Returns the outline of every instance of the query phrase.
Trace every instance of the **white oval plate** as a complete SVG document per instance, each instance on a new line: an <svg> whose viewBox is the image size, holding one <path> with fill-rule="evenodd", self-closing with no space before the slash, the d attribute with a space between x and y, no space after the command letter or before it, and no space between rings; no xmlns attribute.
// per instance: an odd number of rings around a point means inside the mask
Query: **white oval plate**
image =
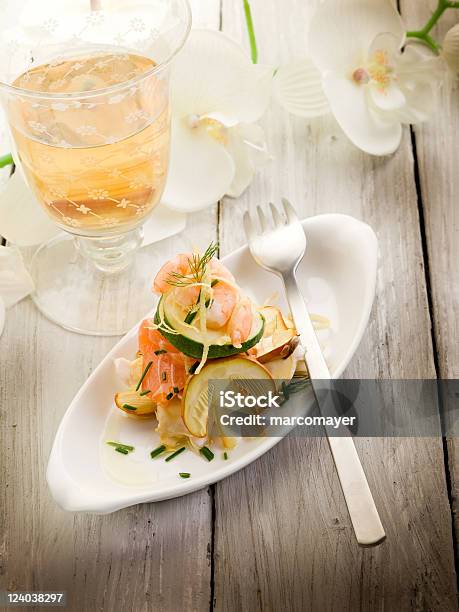
<svg viewBox="0 0 459 612"><path fill-rule="evenodd" d="M148 453L159 444L154 419L142 421L128 417L114 407L113 398L120 385L115 372L114 359L120 357L132 359L137 350L137 325L110 352L87 380L75 397L61 422L52 448L47 471L47 481L56 502L65 510L107 513L139 503L157 501L187 494L222 479L246 466L274 446L281 438L243 439L230 454L229 460L224 460L222 451L216 450L214 461L208 462L200 455L187 451L168 463L161 458L151 460ZM319 333L325 356L334 377L340 376L356 350L368 321L374 296L377 260L377 242L373 229L348 215L328 214L303 220L308 242L306 255L298 269L298 279L311 312L327 316L331 322L330 329ZM256 266L246 246L222 259L245 290L260 304L278 291L280 307L286 309L280 279ZM136 450L128 455L121 455L104 443L109 439L134 445ZM191 477L187 480L179 478L179 472L191 472Z"/></svg>

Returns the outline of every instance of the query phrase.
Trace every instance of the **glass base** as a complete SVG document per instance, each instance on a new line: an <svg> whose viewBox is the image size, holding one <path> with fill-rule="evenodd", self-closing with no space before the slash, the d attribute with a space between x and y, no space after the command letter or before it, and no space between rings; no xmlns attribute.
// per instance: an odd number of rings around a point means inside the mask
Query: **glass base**
<svg viewBox="0 0 459 612"><path fill-rule="evenodd" d="M47 318L68 330L85 335L104 336L122 335L130 329L153 308L156 300L151 291L152 277L152 253L150 248L136 250L141 241L141 235L138 230L129 235L113 239L94 240L77 238L64 234L58 236L40 247L33 256L31 263L31 273L35 283L35 291L32 298L37 307Z"/></svg>

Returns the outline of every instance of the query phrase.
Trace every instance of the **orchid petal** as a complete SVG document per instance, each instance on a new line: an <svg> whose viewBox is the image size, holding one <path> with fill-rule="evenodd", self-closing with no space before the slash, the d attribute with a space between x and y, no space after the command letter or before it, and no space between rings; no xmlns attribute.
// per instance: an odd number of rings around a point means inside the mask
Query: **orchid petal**
<svg viewBox="0 0 459 612"><path fill-rule="evenodd" d="M369 52L370 56L371 56L378 52L381 52L387 55L387 59L389 63L394 60L394 56L400 52L400 39L395 35L391 32L384 31L376 35L371 44L369 48Z"/></svg>
<svg viewBox="0 0 459 612"><path fill-rule="evenodd" d="M414 90L404 89L404 94L407 102L405 106L395 112L395 116L400 123L411 124L421 123L427 120L431 114L435 104L435 93L429 84L420 83Z"/></svg>
<svg viewBox="0 0 459 612"><path fill-rule="evenodd" d="M406 103L406 98L398 85L391 83L390 85L384 88L370 87L369 92L373 102L376 107L383 111L391 111L403 108Z"/></svg>
<svg viewBox="0 0 459 612"><path fill-rule="evenodd" d="M226 194L231 197L239 197L250 184L257 169L266 163L270 158L266 145L264 131L260 126L252 124L242 124L229 130L229 140L227 145L227 149L233 159L235 167L235 174L231 185Z"/></svg>
<svg viewBox="0 0 459 612"><path fill-rule="evenodd" d="M204 127L191 128L182 120L175 120L172 125L171 144L171 157L169 174L162 203L168 207L183 212L189 212L199 210L214 204L226 194L233 180L235 172L234 163L230 155L222 144L208 134Z"/></svg>
<svg viewBox="0 0 459 612"><path fill-rule="evenodd" d="M0 234L8 241L21 246L29 246L38 244L48 240L57 235L60 231L43 210L23 179L21 172L17 170L13 176L9 179L0 195Z"/></svg>
<svg viewBox="0 0 459 612"><path fill-rule="evenodd" d="M393 80L389 80L389 82L381 85L377 83L372 83L370 87L370 94L372 101L376 108L385 111L390 111L402 108L406 104L406 99L397 82ZM370 47L370 57L373 58L378 54L385 58L384 63L393 70L395 66L397 59L400 55L399 50L399 39L391 33L385 32L376 36Z"/></svg>
<svg viewBox="0 0 459 612"><path fill-rule="evenodd" d="M33 281L25 267L22 255L16 247L6 247L0 247L0 295L5 306L7 308L15 304L33 291L34 287Z"/></svg>
<svg viewBox="0 0 459 612"><path fill-rule="evenodd" d="M453 75L459 74L459 22L449 30L445 36L442 46L442 55Z"/></svg>
<svg viewBox="0 0 459 612"><path fill-rule="evenodd" d="M375 107L383 111L390 111L402 108L406 104L406 99L397 83L390 81L389 84L385 84L381 86L377 83L370 85L370 96ZM382 54L388 66L392 66L396 61L396 57L400 55L399 42L398 38L389 32L384 32L377 35L371 44L370 49L370 57L374 57L377 54Z"/></svg>
<svg viewBox="0 0 459 612"><path fill-rule="evenodd" d="M253 123L262 116L268 105L271 91L272 69L258 65L253 65L243 49L238 44L221 32L209 30L193 30L182 51L176 59L172 76L172 109L175 117L185 117L191 115L212 118L229 127L240 122Z"/></svg>
<svg viewBox="0 0 459 612"><path fill-rule="evenodd" d="M273 80L273 95L280 105L289 112L294 115L307 118L317 117L325 114L329 112L329 105L327 99L324 94L321 81L321 74L310 60L306 58L285 66L281 66L276 73Z"/></svg>
<svg viewBox="0 0 459 612"><path fill-rule="evenodd" d="M144 239L143 237L142 247L144 247L160 241L177 234L184 230L186 226L186 214L166 208L163 204L159 204L153 211L143 226Z"/></svg>
<svg viewBox="0 0 459 612"><path fill-rule="evenodd" d="M401 47L404 39L405 29L401 18L390 0L324 0L318 7L310 22L309 41L309 53L316 66L322 71L348 72L366 60L370 46L377 35L382 32L389 32L396 36Z"/></svg>
<svg viewBox="0 0 459 612"><path fill-rule="evenodd" d="M385 155L393 153L400 144L402 132L400 124L387 122L370 109L367 101L365 89L353 83L350 79L336 75L328 72L323 78L323 86L333 113L340 126L351 141L358 147L364 151L376 155Z"/></svg>
<svg viewBox="0 0 459 612"><path fill-rule="evenodd" d="M410 87L414 87L418 83L422 82L431 84L433 86L440 81L444 75L445 69L445 65L442 59L431 54L427 55L413 44L405 48L404 52L398 55L397 62L397 77L407 85L410 84Z"/></svg>

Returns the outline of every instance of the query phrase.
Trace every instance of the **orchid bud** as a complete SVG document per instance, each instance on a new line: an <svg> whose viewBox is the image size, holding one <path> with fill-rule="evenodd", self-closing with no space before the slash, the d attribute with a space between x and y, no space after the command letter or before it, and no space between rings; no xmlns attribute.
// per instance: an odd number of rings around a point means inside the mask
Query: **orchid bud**
<svg viewBox="0 0 459 612"><path fill-rule="evenodd" d="M455 24L447 33L444 40L442 48L442 54L450 70L455 73L459 73L459 24Z"/></svg>

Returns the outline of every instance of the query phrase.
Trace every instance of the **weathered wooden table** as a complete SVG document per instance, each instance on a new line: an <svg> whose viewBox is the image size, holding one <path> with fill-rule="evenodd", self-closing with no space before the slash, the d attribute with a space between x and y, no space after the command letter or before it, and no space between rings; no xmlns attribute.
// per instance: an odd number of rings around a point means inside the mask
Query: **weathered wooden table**
<svg viewBox="0 0 459 612"><path fill-rule="evenodd" d="M71 515L60 510L52 500L45 484L45 467L56 428L73 395L117 339L84 337L64 331L43 318L28 299L10 311L0 346L0 457L2 494L0 500L0 585L1 589L68 590L69 609L78 611L203 610L430 610L456 610L455 534L459 525L455 517L458 488L458 445L438 438L357 439L357 446L387 531L387 542L375 549L361 549L356 545L326 440L318 438L288 438L248 468L222 482L184 498L131 508L108 516ZM274 159L255 179L250 189L237 201L226 199L189 219L186 232L159 245L162 258L197 242L219 239L222 256L243 243L242 231L235 231L246 209L287 195L304 216L337 211L351 214L370 223L378 235L381 253L376 298L368 330L347 372L348 376L407 378L459 377L458 306L459 292L459 94L457 88L451 97L442 94L440 110L427 125L405 130L401 148L390 158L373 158L353 148L330 117L306 123L272 106L263 122ZM251 0L261 58L272 65L306 53L305 24L310 7L302 0ZM194 0L194 25L220 29L247 44L242 2L234 0ZM401 0L401 10L409 26L423 23L429 12L428 2ZM443 20L442 29L452 25L455 14Z"/></svg>

